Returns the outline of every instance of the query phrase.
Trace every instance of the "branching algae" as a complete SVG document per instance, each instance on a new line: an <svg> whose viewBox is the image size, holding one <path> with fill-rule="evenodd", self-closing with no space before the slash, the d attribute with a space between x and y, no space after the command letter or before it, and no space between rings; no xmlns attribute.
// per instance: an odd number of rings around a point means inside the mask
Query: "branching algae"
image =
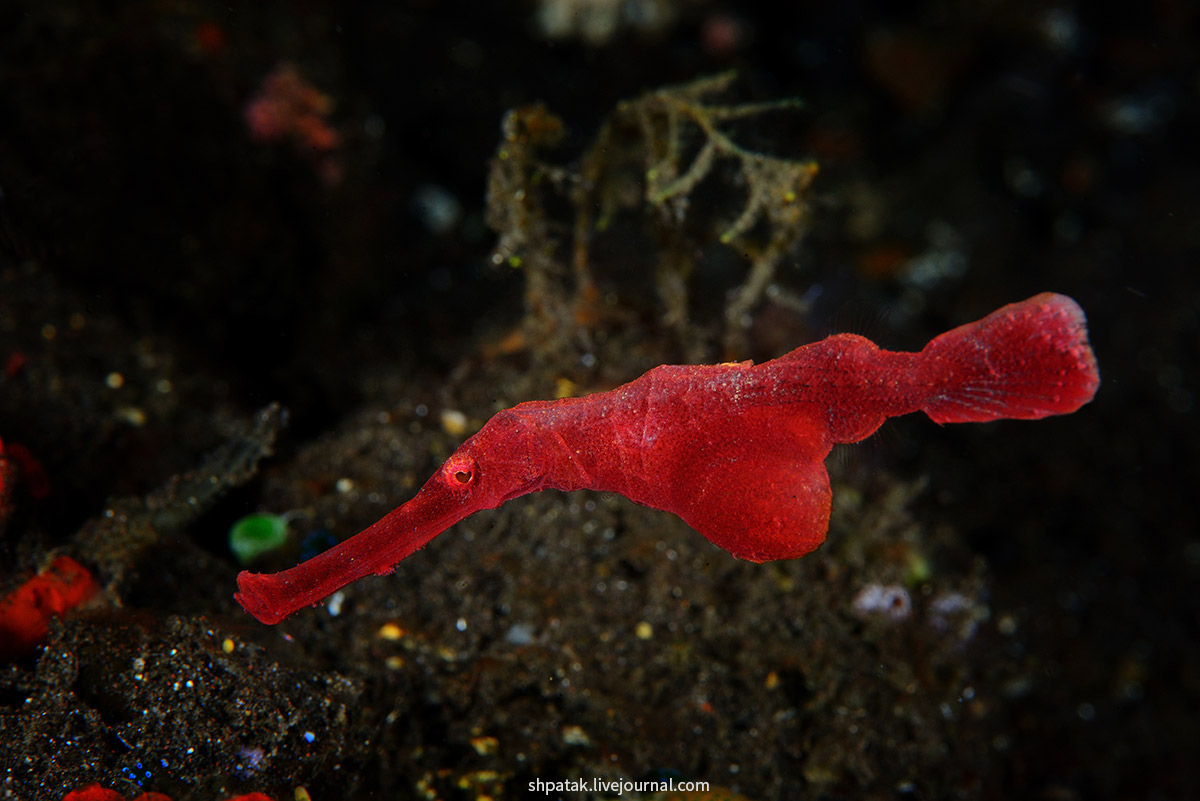
<svg viewBox="0 0 1200 801"><path fill-rule="evenodd" d="M568 330L588 325L593 319L596 296L592 249L596 238L611 230L622 211L634 210L640 234L652 243L655 283L663 308L663 321L690 357L698 360L700 338L689 327L688 282L700 248L713 243L724 245L749 263L746 278L730 295L725 310L724 353L743 353L743 337L750 311L760 302L780 261L798 245L808 227L807 193L818 171L815 162L765 154L737 143L729 129L742 121L755 121L772 112L795 110L800 104L793 100L724 105L716 100L731 88L735 75L727 73L686 84L658 89L617 105L573 170L544 161L542 153L560 143L564 134L562 122L541 104L508 112L489 178L489 224L500 234L493 260L525 270L528 336L530 346L547 356ZM573 210L573 224L557 224L551 206L555 198L567 201Z"/></svg>

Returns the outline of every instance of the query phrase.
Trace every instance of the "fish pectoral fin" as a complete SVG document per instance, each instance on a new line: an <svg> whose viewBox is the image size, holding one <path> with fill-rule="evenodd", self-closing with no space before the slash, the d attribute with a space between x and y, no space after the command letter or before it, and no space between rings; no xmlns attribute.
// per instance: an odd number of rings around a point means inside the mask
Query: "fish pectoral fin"
<svg viewBox="0 0 1200 801"><path fill-rule="evenodd" d="M682 488L672 510L703 535L738 558L759 562L800 557L818 547L825 539L830 515L831 491L824 460L829 451L823 429L807 419L760 419L752 413L724 421L714 437L707 431L705 441L692 443L678 454L677 475L686 475L688 480L675 483Z"/></svg>

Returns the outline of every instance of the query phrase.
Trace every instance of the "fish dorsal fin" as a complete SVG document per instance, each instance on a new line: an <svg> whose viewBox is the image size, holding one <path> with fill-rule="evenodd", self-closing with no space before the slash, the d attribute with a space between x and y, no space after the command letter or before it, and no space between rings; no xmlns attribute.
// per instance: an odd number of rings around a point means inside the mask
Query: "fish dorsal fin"
<svg viewBox="0 0 1200 801"><path fill-rule="evenodd" d="M678 448L675 455L676 487L680 488L670 509L714 543L740 558L758 562L799 557L817 548L825 538L830 512L831 491L824 461L830 449L824 426L814 414L792 404L778 407L759 407L714 421Z"/></svg>

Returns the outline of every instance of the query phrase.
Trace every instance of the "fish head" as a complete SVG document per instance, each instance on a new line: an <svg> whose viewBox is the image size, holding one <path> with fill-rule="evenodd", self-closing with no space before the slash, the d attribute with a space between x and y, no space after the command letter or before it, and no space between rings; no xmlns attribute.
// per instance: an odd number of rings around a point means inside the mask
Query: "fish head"
<svg viewBox="0 0 1200 801"><path fill-rule="evenodd" d="M519 416L500 412L451 455L422 489L421 494L428 492L442 495L474 510L494 508L513 498L542 489L547 471L545 451L538 447L536 432Z"/></svg>

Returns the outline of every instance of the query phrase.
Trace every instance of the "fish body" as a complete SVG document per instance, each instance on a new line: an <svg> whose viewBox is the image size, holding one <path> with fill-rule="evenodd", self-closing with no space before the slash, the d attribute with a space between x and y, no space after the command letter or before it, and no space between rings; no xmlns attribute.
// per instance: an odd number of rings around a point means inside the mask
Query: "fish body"
<svg viewBox="0 0 1200 801"><path fill-rule="evenodd" d="M614 390L576 398L523 403L497 414L453 454L410 501L358 535L295 567L275 574L240 573L238 601L262 622L273 623L365 575L382 574L467 515L543 489L614 491L640 504L676 514L733 556L758 562L802 556L822 544L828 527L831 492L824 461L834 444L855 442L871 435L887 418L922 410L937 423L1039 418L1073 412L1093 398L1100 379L1081 308L1066 296L1044 293L938 336L918 353L886 352L862 336L838 334L758 365L748 362L703 366L661 366Z"/></svg>

